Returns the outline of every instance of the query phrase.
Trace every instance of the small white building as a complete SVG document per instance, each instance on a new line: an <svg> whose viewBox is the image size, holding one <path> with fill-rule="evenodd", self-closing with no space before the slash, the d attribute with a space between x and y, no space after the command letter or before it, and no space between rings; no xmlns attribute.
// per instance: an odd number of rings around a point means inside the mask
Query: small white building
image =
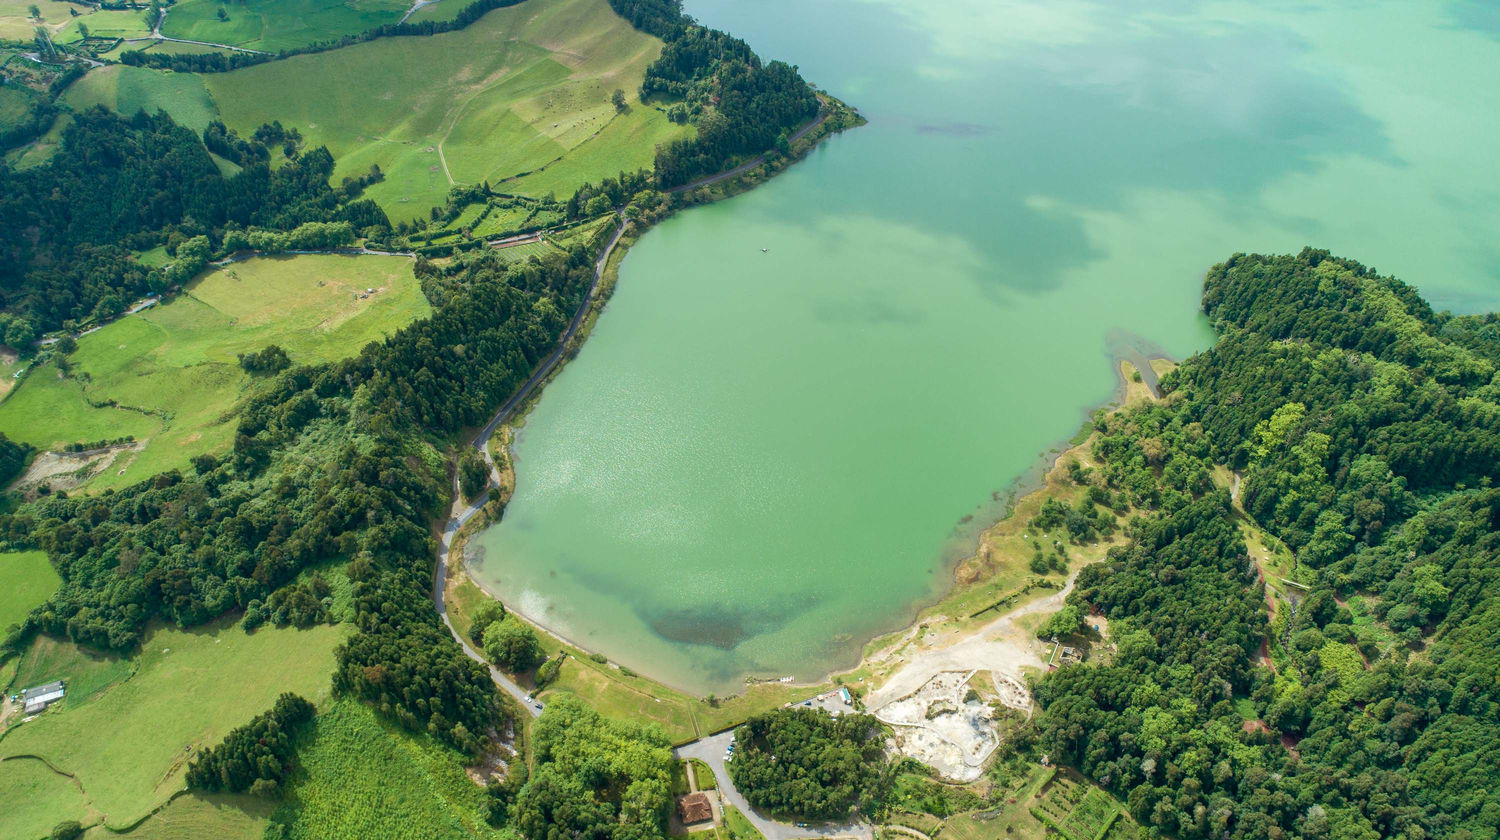
<svg viewBox="0 0 1500 840"><path fill-rule="evenodd" d="M22 692L21 697L25 714L34 714L44 710L51 704L63 698L65 694L65 688L62 680L28 689Z"/></svg>

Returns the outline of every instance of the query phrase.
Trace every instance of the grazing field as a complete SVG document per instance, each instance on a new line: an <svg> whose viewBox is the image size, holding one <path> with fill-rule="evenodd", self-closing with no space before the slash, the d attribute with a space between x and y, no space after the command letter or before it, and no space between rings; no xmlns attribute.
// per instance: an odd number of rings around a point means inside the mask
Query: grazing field
<svg viewBox="0 0 1500 840"><path fill-rule="evenodd" d="M691 130L671 124L663 113L634 101L647 65L660 53L661 42L633 29L601 0L531 0L518 6L493 11L464 30L427 37L395 37L202 77L225 122L245 135L272 118L301 131L310 145L326 144L340 164L334 180L379 165L387 177L367 191L396 220L416 218L443 202L451 186L487 181L493 186L524 171L542 172L504 187L507 192L567 195L580 183L651 165L655 145ZM617 87L631 100L627 112L616 114L609 97Z"/></svg>
<svg viewBox="0 0 1500 840"><path fill-rule="evenodd" d="M236 355L258 351L270 344L280 345L295 363L325 362L352 355L362 347L431 312L406 258L366 256L303 255L293 257L257 258L210 271L174 301L119 320L81 338L71 360L76 375L61 379L55 363L39 367L0 406L0 432L41 449L58 449L70 443L109 440L129 435L144 443L142 450L117 453L115 460L85 483L92 490L125 485L164 470L185 467L193 455L227 450L233 437L233 408L257 380L239 368ZM366 288L377 288L376 294L360 299Z"/></svg>
<svg viewBox="0 0 1500 840"><path fill-rule="evenodd" d="M0 589L0 635L4 635L5 628L22 621L32 608L43 602L60 586L61 580L42 551L26 551L22 552L0 552L0 581L4 582Z"/></svg>
<svg viewBox="0 0 1500 840"><path fill-rule="evenodd" d="M201 79L194 75L137 67L115 65L91 71L68 88L61 99L78 111L98 104L128 116L142 109L149 111L164 110L176 121L199 133L215 118L216 108Z"/></svg>
<svg viewBox="0 0 1500 840"><path fill-rule="evenodd" d="M0 809L0 836L8 838L45 838L54 826L63 820L74 819L87 826L98 821L100 815L89 807L82 792L73 780L48 768L44 762L33 758L19 758L0 762L0 791L4 792L4 805Z"/></svg>
<svg viewBox="0 0 1500 840"><path fill-rule="evenodd" d="M333 650L346 635L345 627L323 625L307 630L263 628L250 635L235 625L224 623L188 631L161 627L148 635L135 662L135 672L85 703L50 710L31 722L12 729L0 743L0 756L36 755L77 778L89 806L102 813L107 824L122 828L145 816L179 790L192 750L208 747L270 706L282 691L294 691L316 702L329 696L334 661ZM0 801L15 801L19 792L0 787Z"/></svg>
<svg viewBox="0 0 1500 840"><path fill-rule="evenodd" d="M15 86L0 87L0 128L15 125L22 121L30 113L36 97L26 89Z"/></svg>
<svg viewBox="0 0 1500 840"><path fill-rule="evenodd" d="M71 4L60 2L43 2L42 6L49 22L61 23L54 36L55 40L66 43L81 40L82 34L77 27L81 23L86 25L90 36L110 38L142 38L150 35L151 27L147 21L149 16L146 10L126 10L90 9L85 6L73 6L80 14L75 18L69 15L68 8ZM47 12L48 7L55 9L52 13Z"/></svg>
<svg viewBox="0 0 1500 840"><path fill-rule="evenodd" d="M82 705L109 687L127 678L133 673L135 665L131 659L120 655L103 653L80 647L66 640L39 635L18 659L15 675L7 689L15 692L57 680L65 681L68 693L62 702L63 709Z"/></svg>
<svg viewBox="0 0 1500 840"><path fill-rule="evenodd" d="M463 757L426 736L402 732L378 720L370 708L351 701L338 701L318 715L298 754L301 767L292 778L284 801L272 819L287 826L288 840L378 840L385 838L445 839L497 837L501 834L488 826L480 811L488 795L463 772Z"/></svg>
<svg viewBox="0 0 1500 840"><path fill-rule="evenodd" d="M215 0L183 0L170 8L161 33L169 37L226 44L269 52L295 48L318 42L356 34L399 21L411 4L406 0L245 0L227 5ZM453 0L454 14L470 0ZM227 20L220 20L218 15L221 8L227 12Z"/></svg>
<svg viewBox="0 0 1500 840"><path fill-rule="evenodd" d="M180 796L138 826L127 832L110 831L101 825L84 836L90 840L123 837L133 840L201 840L206 837L215 840L261 840L274 804L267 799L248 795L219 795L194 792Z"/></svg>

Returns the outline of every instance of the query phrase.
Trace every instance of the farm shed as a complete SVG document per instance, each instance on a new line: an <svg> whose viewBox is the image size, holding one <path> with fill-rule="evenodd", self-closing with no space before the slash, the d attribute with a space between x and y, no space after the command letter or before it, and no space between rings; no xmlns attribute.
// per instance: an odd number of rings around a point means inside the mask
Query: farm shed
<svg viewBox="0 0 1500 840"><path fill-rule="evenodd" d="M25 714L33 714L43 710L52 703L62 698L65 693L65 686L60 680L51 683L27 689L22 692L21 698Z"/></svg>

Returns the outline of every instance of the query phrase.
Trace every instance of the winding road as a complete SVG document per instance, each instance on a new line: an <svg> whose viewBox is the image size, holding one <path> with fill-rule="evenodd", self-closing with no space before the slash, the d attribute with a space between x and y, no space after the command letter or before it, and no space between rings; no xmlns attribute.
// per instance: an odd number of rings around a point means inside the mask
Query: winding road
<svg viewBox="0 0 1500 840"><path fill-rule="evenodd" d="M531 716L539 717L543 708L524 689L485 660L454 627L445 610L444 591L453 540L462 527L484 507L500 477L486 445L495 432L553 371L584 321L595 299L605 268L628 223L622 217L596 264L592 286L553 351L467 444L479 452L491 470L490 485L473 501L465 505L455 472L453 505L441 536L433 586L433 601L438 614L467 656L486 666L495 685L519 701ZM732 740L732 729L692 741L673 750L675 758L698 758L708 765L725 800L739 809L767 840L795 840L799 838L853 838L873 840L873 829L869 824L833 825L791 824L774 820L757 811L735 787L725 762L727 748ZM766 162L766 154L738 166L669 191L674 194L734 177ZM823 123L831 113L821 95L819 115L790 138L793 143Z"/></svg>
<svg viewBox="0 0 1500 840"><path fill-rule="evenodd" d="M444 591L452 541L458 532L488 501L492 487L498 484L498 475L486 444L495 431L514 411L539 383L545 380L561 359L568 344L582 324L594 300L606 265L625 229L626 221L621 219L596 264L592 285L554 350L504 404L470 442L490 466L491 482L480 496L465 506L455 472L453 508L442 532L433 587L433 599L435 608L452 635L471 659L486 665L495 684L515 698L534 718L542 713L539 704L531 700L527 692L484 659L453 626L444 606Z"/></svg>

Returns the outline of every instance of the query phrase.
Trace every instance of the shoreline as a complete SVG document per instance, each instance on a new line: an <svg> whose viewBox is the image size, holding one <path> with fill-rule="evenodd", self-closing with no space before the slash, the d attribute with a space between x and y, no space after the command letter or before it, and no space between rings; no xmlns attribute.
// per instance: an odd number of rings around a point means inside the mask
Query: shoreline
<svg viewBox="0 0 1500 840"><path fill-rule="evenodd" d="M986 534L1015 517L1018 504L1048 489L1048 479L1067 454L1087 441L1082 429L1098 411L1115 411L1140 398L1155 398L1157 376L1150 363L1161 359L1175 365L1177 361L1156 350L1133 347L1125 353L1111 347L1104 355L1114 369L1117 383L1107 399L1084 410L1079 431L1044 450L997 495L998 517L974 517L975 528L952 542L951 555L943 557L942 586L935 595L914 600L902 619L883 630L857 636L851 649L856 652L852 662L834 665L817 677L784 682L782 677L747 673L735 688L737 696L760 685L772 684L793 688L825 688L835 685L840 678L867 670L912 640L934 609L969 590L977 590L985 584L984 577L967 583L960 579L961 568L980 554ZM487 597L504 604L508 612L564 645L586 654L606 655L610 666L625 667L617 659L572 639L550 623L504 600L469 570L468 539L493 523L485 522L465 538L454 570ZM978 626L987 626L1058 592L1056 587L1033 586L1026 597L1003 612L985 616ZM639 676L677 693L697 698L698 692L647 670L638 670ZM506 447L510 469L515 470L513 447L522 426L511 422L512 433ZM518 409L512 420L522 420L537 401L533 399ZM898 635L902 639L889 641L873 652L870 646ZM1142 375L1137 382L1126 371L1126 366ZM1068 582L1077 574L1077 568L1068 571Z"/></svg>

